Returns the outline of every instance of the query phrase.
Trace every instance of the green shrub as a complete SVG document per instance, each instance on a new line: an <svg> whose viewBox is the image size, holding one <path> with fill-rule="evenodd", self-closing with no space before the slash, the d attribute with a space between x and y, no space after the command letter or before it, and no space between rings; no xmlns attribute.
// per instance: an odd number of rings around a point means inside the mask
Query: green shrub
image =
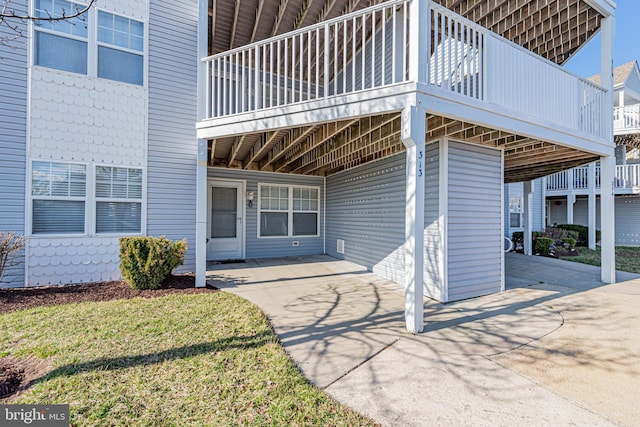
<svg viewBox="0 0 640 427"><path fill-rule="evenodd" d="M544 237L539 237L536 239L535 248L535 252L541 255L545 255L545 256L550 254L550 247L554 244L554 240L550 238Z"/></svg>
<svg viewBox="0 0 640 427"><path fill-rule="evenodd" d="M171 272L176 267L183 264L185 253L188 247L186 239L179 241L171 241L162 236L158 238L149 236L138 236L136 237L123 237L119 239L120 245L120 269L123 277L133 289L157 289L161 287L163 281Z"/></svg>
<svg viewBox="0 0 640 427"><path fill-rule="evenodd" d="M563 229L554 227L547 227L545 230L545 237L548 237L555 240L561 240L568 237L568 230Z"/></svg>
<svg viewBox="0 0 640 427"><path fill-rule="evenodd" d="M514 243L517 242L522 242L524 237L524 233L522 232L513 232L512 235L512 240Z"/></svg>
<svg viewBox="0 0 640 427"><path fill-rule="evenodd" d="M569 245L569 249L574 249L577 242L576 239L569 237L562 239L563 246L564 244L568 244Z"/></svg>
<svg viewBox="0 0 640 427"><path fill-rule="evenodd" d="M546 237L546 235L544 231L533 231L532 234L532 240L535 240L540 237Z"/></svg>
<svg viewBox="0 0 640 427"><path fill-rule="evenodd" d="M565 230L572 231L579 233L576 239L578 244L585 247L588 243L588 237L589 231L587 226L575 224L560 224L555 227L563 229ZM600 230L596 230L596 241L600 241L601 236Z"/></svg>
<svg viewBox="0 0 640 427"><path fill-rule="evenodd" d="M567 237L570 238L574 239L577 241L579 238L579 234L577 231L571 230L566 230L567 232ZM596 230L596 234L598 234L600 230Z"/></svg>

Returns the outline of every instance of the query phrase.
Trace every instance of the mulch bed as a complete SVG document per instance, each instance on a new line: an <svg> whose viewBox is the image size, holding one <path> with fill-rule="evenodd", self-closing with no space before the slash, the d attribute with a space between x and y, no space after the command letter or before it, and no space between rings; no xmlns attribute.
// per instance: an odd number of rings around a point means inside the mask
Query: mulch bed
<svg viewBox="0 0 640 427"><path fill-rule="evenodd" d="M153 298L171 294L195 294L216 291L214 287L200 288L195 288L195 278L193 274L168 276L163 283L163 288L156 290L134 290L125 281L115 281L74 285L8 289L0 289L0 314L13 311L43 306L48 306L84 302L95 302L122 299L129 299L137 297ZM40 376L48 370L48 362L35 359L17 359L9 357L0 357L0 401L10 397L15 393L26 388L32 380Z"/></svg>
<svg viewBox="0 0 640 427"><path fill-rule="evenodd" d="M195 288L195 277L191 274L185 275L174 275L167 277L163 283L163 288L156 290L134 290L125 281L116 281L64 286L51 286L32 288L0 289L0 314L7 312L35 307L57 305L82 302L93 302L140 297L147 298L160 297L165 295L178 293L191 294L210 292L216 288Z"/></svg>

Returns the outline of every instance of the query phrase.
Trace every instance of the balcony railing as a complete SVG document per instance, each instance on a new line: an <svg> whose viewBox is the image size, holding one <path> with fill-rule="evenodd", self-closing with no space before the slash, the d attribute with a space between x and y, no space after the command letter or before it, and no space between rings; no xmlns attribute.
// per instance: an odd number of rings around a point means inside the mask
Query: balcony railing
<svg viewBox="0 0 640 427"><path fill-rule="evenodd" d="M542 119L559 126L605 139L610 126L603 113L606 90L585 80L433 2L424 0L424 15L412 20L411 13L413 0L392 0L381 4L298 30L202 59L206 65L206 119L221 117L295 105L313 101L329 100L359 92L375 90L413 81L410 77L410 63L418 58L426 58L425 75L419 75L416 82L428 85L450 97L463 96L477 102L499 105L512 110L520 116ZM411 43L411 31L427 30L420 46Z"/></svg>
<svg viewBox="0 0 640 427"><path fill-rule="evenodd" d="M589 166L583 166L550 175L546 178L546 187L548 191L562 191L585 190L589 189ZM613 184L614 189L635 189L640 190L640 164L635 164L631 165L617 165ZM595 172L595 182L597 190L601 187L600 176L600 167L596 165Z"/></svg>
<svg viewBox="0 0 640 427"><path fill-rule="evenodd" d="M617 133L631 133L640 132L640 104L614 108L614 131Z"/></svg>

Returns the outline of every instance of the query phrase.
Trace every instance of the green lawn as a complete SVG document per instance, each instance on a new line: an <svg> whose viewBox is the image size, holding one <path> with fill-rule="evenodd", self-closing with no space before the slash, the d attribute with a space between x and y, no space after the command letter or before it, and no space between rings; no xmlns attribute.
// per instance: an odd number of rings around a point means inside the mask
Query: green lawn
<svg viewBox="0 0 640 427"><path fill-rule="evenodd" d="M626 247L618 246L616 249L616 269L623 271L640 274L640 247ZM575 257L561 257L565 260L598 266L601 264L600 247L597 247L596 250L592 250L585 247L578 247L577 250L580 255Z"/></svg>
<svg viewBox="0 0 640 427"><path fill-rule="evenodd" d="M307 382L279 344L265 316L253 305L227 292L190 295L174 295L158 298L125 300L46 307L0 314L0 356L50 358L52 370L12 403L70 403L72 425L180 426L229 425L371 425L371 421L341 405Z"/></svg>

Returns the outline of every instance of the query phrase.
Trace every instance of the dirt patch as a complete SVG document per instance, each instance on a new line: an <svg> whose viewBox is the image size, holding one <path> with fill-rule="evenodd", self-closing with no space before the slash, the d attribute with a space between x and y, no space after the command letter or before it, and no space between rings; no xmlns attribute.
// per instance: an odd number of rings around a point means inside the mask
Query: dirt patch
<svg viewBox="0 0 640 427"><path fill-rule="evenodd" d="M137 297L152 298L176 293L191 294L210 292L216 288L195 288L195 277L191 274L185 275L171 275L163 283L163 288L156 290L134 290L125 281L116 281L64 286L51 286L32 288L6 289L0 289L0 314L12 311L42 306L47 306L83 302L94 302L121 299L128 299Z"/></svg>
<svg viewBox="0 0 640 427"><path fill-rule="evenodd" d="M48 360L42 360L32 357L21 359L10 357L0 357L0 402L5 402L15 397L15 395L29 386L31 382L45 375L50 369L50 364Z"/></svg>

